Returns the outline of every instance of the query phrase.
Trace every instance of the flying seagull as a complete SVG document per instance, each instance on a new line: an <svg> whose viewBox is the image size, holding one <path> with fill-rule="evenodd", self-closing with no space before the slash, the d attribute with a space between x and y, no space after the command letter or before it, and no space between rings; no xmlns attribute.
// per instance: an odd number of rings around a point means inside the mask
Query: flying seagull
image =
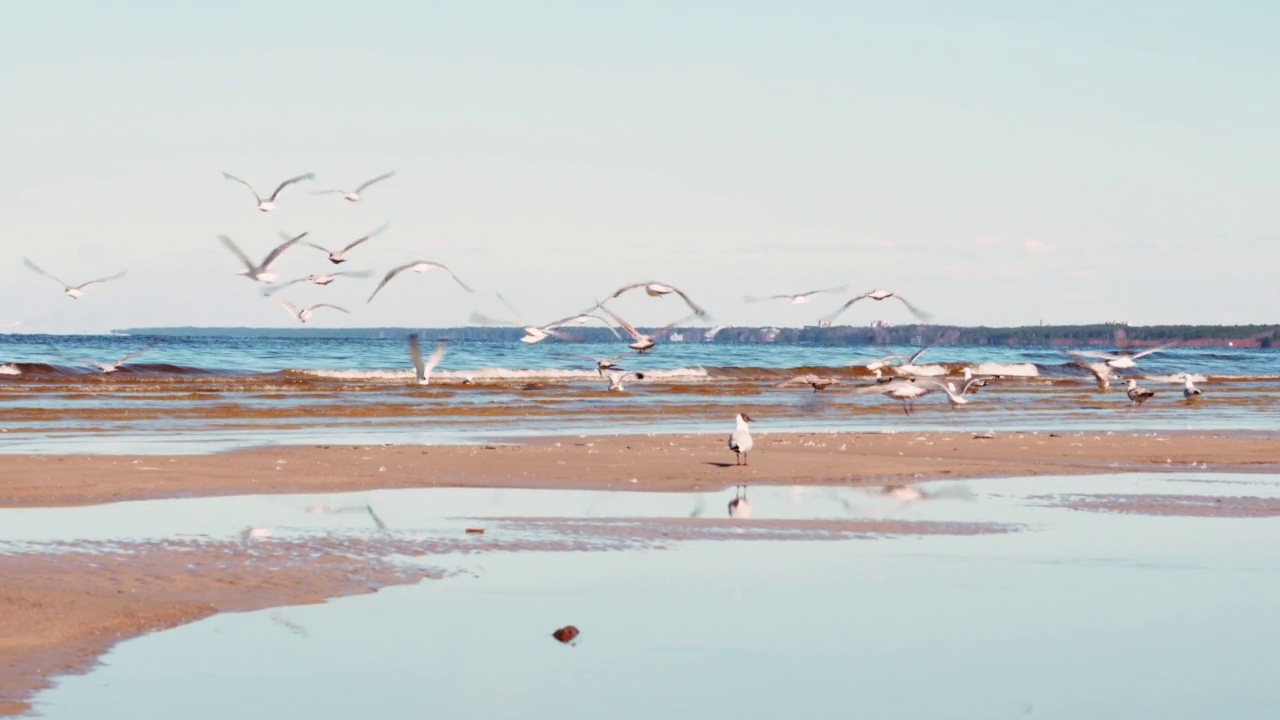
<svg viewBox="0 0 1280 720"><path fill-rule="evenodd" d="M329 308L346 313L350 313L345 309L335 305L324 303L316 304L303 309L298 308L286 299L278 299L277 301L296 319L301 323L305 324L310 320L316 310L320 308Z"/></svg>
<svg viewBox="0 0 1280 720"><path fill-rule="evenodd" d="M263 291L265 295L270 295L298 283L310 282L320 286L326 286L330 284L340 277L368 277L373 274L373 270L367 270L363 271L356 271L338 272L323 274L313 274L287 282L277 286L273 286Z"/></svg>
<svg viewBox="0 0 1280 720"><path fill-rule="evenodd" d="M337 250L331 250L317 244L309 242L304 244L327 253L329 261L334 264L341 264L347 260L345 254L365 242L388 229L389 224L383 224L381 227L352 242L346 246Z"/></svg>
<svg viewBox="0 0 1280 720"><path fill-rule="evenodd" d="M612 391L623 391L624 387L623 382L629 379L642 380L646 377L643 372L637 372L610 370L608 373L608 378L609 384L607 390Z"/></svg>
<svg viewBox="0 0 1280 720"><path fill-rule="evenodd" d="M80 361L96 366L104 374L109 374L115 372L121 368L125 363L143 353L151 347L149 346L143 348L126 355L113 363L102 363L86 358L79 358Z"/></svg>
<svg viewBox="0 0 1280 720"><path fill-rule="evenodd" d="M287 240L276 247L267 255L260 265L255 265L235 243L232 239L225 235L220 235L218 239L244 263L246 269L236 273L258 282L268 284L278 279L278 274L269 271L270 266L274 263L283 252L306 236L307 232L303 233Z"/></svg>
<svg viewBox="0 0 1280 720"><path fill-rule="evenodd" d="M632 337L633 341L627 346L639 353L645 353L657 346L655 338L664 334L671 329L696 317L697 313L671 323L656 331L652 335L640 333L636 328L605 306L602 301L597 307L602 309Z"/></svg>
<svg viewBox="0 0 1280 720"><path fill-rule="evenodd" d="M832 377L822 377L812 374L806 374L791 378L779 384L778 387L784 387L798 384L802 384L811 386L814 392L824 391L827 387L840 384L841 382L838 378Z"/></svg>
<svg viewBox="0 0 1280 720"><path fill-rule="evenodd" d="M448 272L461 288L470 294L475 291L464 283L448 268L442 264L430 261L415 261L395 268L388 272L366 301L370 302L386 284L402 272L409 271L417 273L424 273L434 269L440 269Z"/></svg>
<svg viewBox="0 0 1280 720"><path fill-rule="evenodd" d="M675 287L667 284L650 281L625 286L609 296L606 300L614 299L631 290L641 288L651 297L658 297L673 293L680 296L698 318L704 319L709 317L708 313L692 301L687 294ZM600 303L595 307L599 308L603 303Z"/></svg>
<svg viewBox="0 0 1280 720"><path fill-rule="evenodd" d="M874 289L851 299L835 311L823 317L822 321L828 323L832 322L838 316L855 303L864 299L879 301L894 298L902 302L913 315L923 321L929 320L931 315L919 309L903 297L893 292L878 289Z"/></svg>
<svg viewBox="0 0 1280 720"><path fill-rule="evenodd" d="M24 265L29 269L56 281L63 286L63 293L70 298L74 300L80 298L84 293L84 289L91 285L117 279L125 275L127 271L123 271L113 275L93 280L77 285L70 285L45 271L28 259L24 258Z"/></svg>
<svg viewBox="0 0 1280 720"><path fill-rule="evenodd" d="M250 189L258 203L257 208L263 212L268 212L274 210L277 206L276 200L282 190L291 184L306 180L314 179L314 173L308 173L291 178L286 180L281 183L268 198L264 200L249 183L242 179L224 171L223 174L225 179L238 182Z"/></svg>
<svg viewBox="0 0 1280 720"><path fill-rule="evenodd" d="M949 401L953 407L969 403L971 401L964 396L969 393L972 387L981 383L985 385L985 381L975 378L969 378L957 392L955 384L951 381L926 380L925 383L930 384L945 392Z"/></svg>
<svg viewBox="0 0 1280 720"><path fill-rule="evenodd" d="M440 363L444 356L448 340L443 338L439 339L435 349L425 362L422 355L419 336L415 333L408 336L408 345L415 370L416 382L420 385L428 385L431 372Z"/></svg>
<svg viewBox="0 0 1280 720"><path fill-rule="evenodd" d="M1106 365L1114 370L1134 368L1137 360L1148 355L1165 350L1177 344L1176 342L1147 349L1137 353L1122 353L1114 354L1089 351L1068 351L1067 354L1078 360L1082 358L1095 358L1104 360Z"/></svg>
<svg viewBox="0 0 1280 720"><path fill-rule="evenodd" d="M391 171L360 184L355 189L351 191L336 189L321 191L310 193L314 195L327 194L342 194L347 201L354 202L359 202L362 198L361 193L367 188L372 185L395 175L395 171Z"/></svg>
<svg viewBox="0 0 1280 720"><path fill-rule="evenodd" d="M848 286L840 286L840 287L808 291L803 293L795 294L781 294L769 296L748 296L744 297L744 301L748 303L755 303L773 300L784 299L788 300L793 304L808 304L811 300L812 296L823 293L839 292L843 292L847 290Z"/></svg>
<svg viewBox="0 0 1280 720"><path fill-rule="evenodd" d="M595 365L599 374L603 377L606 371L618 369L616 363L619 360L629 355L629 352L609 358L598 358L591 356L576 354L570 354L567 356L592 361Z"/></svg>
<svg viewBox="0 0 1280 720"><path fill-rule="evenodd" d="M859 388L854 392L858 394L882 394L902 402L904 413L909 415L913 410L913 402L932 391L928 388L915 382L913 377L907 380L894 380L890 382Z"/></svg>

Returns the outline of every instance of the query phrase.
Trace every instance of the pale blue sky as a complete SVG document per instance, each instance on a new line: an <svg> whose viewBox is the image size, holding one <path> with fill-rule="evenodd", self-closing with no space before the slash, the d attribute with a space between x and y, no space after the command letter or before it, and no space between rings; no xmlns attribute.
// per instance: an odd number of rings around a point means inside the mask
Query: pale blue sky
<svg viewBox="0 0 1280 720"><path fill-rule="evenodd" d="M804 306L742 304L743 294L795 292L834 285L897 290L948 323L998 325L1044 322L1223 323L1280 321L1280 202L1277 142L1280 132L1280 6L1263 2L1123 2L498 3L340 2L99 3L54 0L9 7L0 34L0 97L4 98L0 225L13 252L0 270L0 326L21 319L26 330L87 331L138 325L290 325L282 308L261 299L215 236L225 232L258 256L284 231L309 230L321 244L341 244L389 220L392 230L355 253L344 268L380 270L413 258L443 261L476 288L504 292L530 320L556 320L625 283L656 278L682 286L725 324L810 324L839 297ZM315 318L322 325L446 325L463 323L472 310L500 314L488 296L467 296L439 275L398 279L368 306L369 281L286 292L296 303L337 302L355 314ZM225 169L266 189L293 173L315 171L317 188L350 184L393 168L400 173L353 206L331 197L286 193L277 212L260 214L245 189L221 179ZM20 264L23 254L72 283L128 268L130 275L73 302ZM635 297L616 308L637 323L662 323L680 317L674 301ZM911 320L900 305L867 303L843 317L850 323ZM329 267L318 252L300 249L286 253L279 269L290 278Z"/></svg>

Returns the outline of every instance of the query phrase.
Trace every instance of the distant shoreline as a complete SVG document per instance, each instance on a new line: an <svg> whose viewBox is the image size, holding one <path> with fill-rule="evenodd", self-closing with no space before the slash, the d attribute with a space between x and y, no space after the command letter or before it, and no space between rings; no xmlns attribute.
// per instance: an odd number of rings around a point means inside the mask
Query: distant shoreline
<svg viewBox="0 0 1280 720"><path fill-rule="evenodd" d="M852 326L783 328L777 327L719 327L708 340L713 327L672 328L666 341L677 343L776 344L853 345L1051 347L1090 346L1115 346L1123 342L1135 346L1148 346L1177 341L1181 347L1263 348L1280 347L1280 325L1168 325L1136 326L1103 324L1002 327L974 327L917 324L896 326ZM524 335L521 328L468 326L433 328L381 327L367 328L279 328L171 326L115 329L110 334L131 336L369 338L400 338L412 333L469 341L514 342ZM571 330L575 338L585 342L613 342L617 339L605 328L584 327Z"/></svg>

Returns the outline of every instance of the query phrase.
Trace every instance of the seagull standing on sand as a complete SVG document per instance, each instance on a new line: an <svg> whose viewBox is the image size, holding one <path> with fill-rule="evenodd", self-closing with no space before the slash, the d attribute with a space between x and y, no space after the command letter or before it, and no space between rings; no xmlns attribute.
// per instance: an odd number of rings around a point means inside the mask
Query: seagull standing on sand
<svg viewBox="0 0 1280 720"><path fill-rule="evenodd" d="M658 297L674 293L681 297L692 311L696 317L704 319L709 316L707 312L692 301L687 294L675 287L664 283L656 282L643 282L625 286L618 290L605 300L614 299L631 290L639 288L643 288L650 297ZM602 306L603 302L597 304L597 308Z"/></svg>
<svg viewBox="0 0 1280 720"><path fill-rule="evenodd" d="M354 271L338 272L323 274L313 274L284 283L264 290L264 294L270 295L298 283L310 282L320 286L326 286L330 284L340 277L368 277L374 273L371 269L364 271Z"/></svg>
<svg viewBox="0 0 1280 720"><path fill-rule="evenodd" d="M309 242L305 244L328 254L329 261L334 264L341 264L347 260L345 254L353 249L385 231L389 228L389 224L384 224L379 228L352 242L343 248L336 250L331 250L317 244Z"/></svg>
<svg viewBox="0 0 1280 720"><path fill-rule="evenodd" d="M218 239L240 259L247 269L235 273L264 284L270 284L279 278L278 274L269 271L270 266L276 261L283 252L306 236L306 232L289 239L274 248L259 265L255 265L235 243L232 239L225 235L220 235Z"/></svg>
<svg viewBox="0 0 1280 720"><path fill-rule="evenodd" d="M612 370L608 372L609 385L607 390L612 391L624 391L623 382L629 378L637 380L643 380L645 376L643 372L618 371Z"/></svg>
<svg viewBox="0 0 1280 720"><path fill-rule="evenodd" d="M739 413L736 417L736 427L733 433L728 437L728 448L735 453L736 464L747 465L747 455L752 450L754 445L749 426L753 419L743 413Z"/></svg>
<svg viewBox="0 0 1280 720"><path fill-rule="evenodd" d="M366 301L368 303L395 277L403 272L408 271L419 273L425 273L435 269L441 269L448 273L463 290L469 293L475 292L472 288L461 281L446 265L432 261L415 261L390 270Z"/></svg>
<svg viewBox="0 0 1280 720"><path fill-rule="evenodd" d="M242 179L225 172L223 172L224 178L230 180L243 184L252 192L258 204L257 206L260 211L267 212L274 210L277 206L277 198L281 192L289 185L306 180L314 179L314 173L308 173L288 179L281 183L269 197L264 200L249 183Z"/></svg>
<svg viewBox="0 0 1280 720"><path fill-rule="evenodd" d="M63 286L63 293L68 297L72 299L79 299L84 293L84 289L91 285L117 279L125 275L127 271L123 271L113 275L93 280L77 285L70 285L45 271L28 259L24 257L24 265L30 270L54 280L58 283ZM10 326L15 326L19 323L14 323Z"/></svg>
<svg viewBox="0 0 1280 720"><path fill-rule="evenodd" d="M751 517L752 509L751 505L746 496L746 485L735 486L735 497L728 504L728 512L730 517L734 519L748 519Z"/></svg>
<svg viewBox="0 0 1280 720"><path fill-rule="evenodd" d="M823 293L842 292L847 290L848 286L842 286L838 287L809 291L803 293L793 294L781 294L769 296L745 296L744 301L748 303L756 303L780 299L784 299L789 300L791 304L808 304L811 300L812 296Z"/></svg>
<svg viewBox="0 0 1280 720"><path fill-rule="evenodd" d="M444 338L439 339L435 349L431 355L425 362L422 355L419 336L411 333L408 337L409 348L415 370L416 382L420 385L428 385L431 372L443 360L448 341Z"/></svg>
<svg viewBox="0 0 1280 720"><path fill-rule="evenodd" d="M851 299L835 311L823 317L822 321L827 323L831 322L848 308L860 300L867 299L881 301L891 298L895 298L902 302L911 313L918 319L924 321L931 319L931 315L921 310L903 297L893 292L878 289L874 289Z"/></svg>
<svg viewBox="0 0 1280 720"><path fill-rule="evenodd" d="M354 189L349 191L337 189L321 191L310 193L314 195L329 194L342 194L347 201L353 202L359 202L362 198L361 193L367 188L372 185L395 175L394 171L378 176L359 185Z"/></svg>
<svg viewBox="0 0 1280 720"><path fill-rule="evenodd" d="M1144 389L1139 387L1136 380L1132 378L1128 380L1127 390L1127 394L1133 405L1137 406L1154 396L1155 391Z"/></svg>
<svg viewBox="0 0 1280 720"><path fill-rule="evenodd" d="M298 308L285 298L276 300L296 319L301 323L305 324L310 320L316 310L320 308L328 308L350 314L348 310L335 305L323 303L316 304L303 309Z"/></svg>

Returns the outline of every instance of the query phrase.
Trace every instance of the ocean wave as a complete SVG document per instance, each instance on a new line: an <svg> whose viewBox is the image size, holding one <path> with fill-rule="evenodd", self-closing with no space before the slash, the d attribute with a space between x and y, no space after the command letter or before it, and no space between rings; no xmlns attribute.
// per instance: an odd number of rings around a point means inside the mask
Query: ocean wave
<svg viewBox="0 0 1280 720"><path fill-rule="evenodd" d="M529 369L483 368L472 370L438 370L431 374L431 381L445 383L470 381L475 382L584 381L599 381L600 375L596 370L576 369ZM414 377L413 369L397 370L351 370L305 369L288 372L314 377L343 380L366 381L393 381L400 382ZM692 381L708 379L708 370L701 368L667 369L641 370L646 379L674 381Z"/></svg>

